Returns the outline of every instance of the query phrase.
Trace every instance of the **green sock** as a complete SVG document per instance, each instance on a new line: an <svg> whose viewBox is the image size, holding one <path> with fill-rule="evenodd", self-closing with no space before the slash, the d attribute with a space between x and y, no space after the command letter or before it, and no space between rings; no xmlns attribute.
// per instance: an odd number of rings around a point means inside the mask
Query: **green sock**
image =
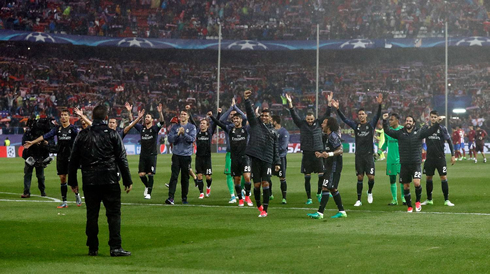
<svg viewBox="0 0 490 274"><path fill-rule="evenodd" d="M393 200L393 201L397 201L397 189L396 180L396 176L390 175L390 187Z"/></svg>
<svg viewBox="0 0 490 274"><path fill-rule="evenodd" d="M402 200L403 203L407 202L406 201L404 197L404 188L403 183L400 183L400 193Z"/></svg>
<svg viewBox="0 0 490 274"><path fill-rule="evenodd" d="M245 187L245 180L243 176L241 178L241 186L243 190Z"/></svg>
<svg viewBox="0 0 490 274"><path fill-rule="evenodd" d="M226 178L227 184L230 194L230 195L234 195L234 185L233 180L231 175L227 174L226 173Z"/></svg>

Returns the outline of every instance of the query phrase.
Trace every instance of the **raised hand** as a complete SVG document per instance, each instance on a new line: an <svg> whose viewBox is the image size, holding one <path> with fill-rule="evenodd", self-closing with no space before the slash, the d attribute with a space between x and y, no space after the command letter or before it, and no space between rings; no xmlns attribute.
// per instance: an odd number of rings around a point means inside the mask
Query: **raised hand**
<svg viewBox="0 0 490 274"><path fill-rule="evenodd" d="M339 109L339 101L337 100L332 99L331 103L334 108Z"/></svg>
<svg viewBox="0 0 490 274"><path fill-rule="evenodd" d="M132 111L133 105L130 105L127 101L125 104L126 109L130 112Z"/></svg>
<svg viewBox="0 0 490 274"><path fill-rule="evenodd" d="M244 99L248 99L252 93L252 91L251 90L247 90L245 91L244 92Z"/></svg>
<svg viewBox="0 0 490 274"><path fill-rule="evenodd" d="M138 118L142 118L143 117L145 113L145 109L141 109L143 110L138 111Z"/></svg>
<svg viewBox="0 0 490 274"><path fill-rule="evenodd" d="M236 101L234 96L232 99L231 107L232 106L236 105Z"/></svg>
<svg viewBox="0 0 490 274"><path fill-rule="evenodd" d="M83 115L83 111L78 108L74 108L74 110L73 110L76 115L81 116Z"/></svg>
<svg viewBox="0 0 490 274"><path fill-rule="evenodd" d="M380 92L376 98L378 104L382 104L383 100L383 94L381 93Z"/></svg>
<svg viewBox="0 0 490 274"><path fill-rule="evenodd" d="M157 110L160 114L162 112L163 108L163 106L161 102L157 107Z"/></svg>
<svg viewBox="0 0 490 274"><path fill-rule="evenodd" d="M288 94L286 94L286 98L288 102L289 108L292 108L293 107L292 100L291 96Z"/></svg>
<svg viewBox="0 0 490 274"><path fill-rule="evenodd" d="M188 111L192 108L191 107L190 105L186 105L185 108L186 111Z"/></svg>
<svg viewBox="0 0 490 274"><path fill-rule="evenodd" d="M384 120L388 119L389 115L388 113L384 113L382 116L383 121Z"/></svg>
<svg viewBox="0 0 490 274"><path fill-rule="evenodd" d="M331 101L333 98L333 92L332 91L328 94L327 98L328 102L332 102Z"/></svg>
<svg viewBox="0 0 490 274"><path fill-rule="evenodd" d="M208 111L207 115L210 117L213 115L212 111Z"/></svg>
<svg viewBox="0 0 490 274"><path fill-rule="evenodd" d="M218 113L222 113L222 108L218 108Z"/></svg>

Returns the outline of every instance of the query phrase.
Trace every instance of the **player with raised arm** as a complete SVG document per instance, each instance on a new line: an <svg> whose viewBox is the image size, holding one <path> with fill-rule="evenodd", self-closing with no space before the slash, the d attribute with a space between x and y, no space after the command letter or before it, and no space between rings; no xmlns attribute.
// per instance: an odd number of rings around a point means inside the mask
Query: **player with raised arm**
<svg viewBox="0 0 490 274"><path fill-rule="evenodd" d="M315 119L314 112L308 111L304 120L300 118L293 106L292 97L286 93L286 97L293 122L300 130L300 141L303 154L302 153L301 173L304 173L305 191L307 196L307 200L306 204L312 204L311 193L311 173L318 173L317 198L320 202L321 197L323 178L323 173L324 169L323 165L323 161L315 156L315 152L324 152L324 147L322 137L322 130L321 125L324 119L330 115L331 108L328 105L326 113L321 119ZM333 94L331 92L328 96L329 105Z"/></svg>
<svg viewBox="0 0 490 274"><path fill-rule="evenodd" d="M153 118L151 113L145 114L144 125L138 124L134 125L135 129L139 131L141 135L141 149L139 163L139 169L138 173L141 180L145 186L144 195L144 199L150 199L154 184L154 176L156 172L157 156L158 154L157 149L158 133L164 125L164 119L162 111L162 104L160 104L156 107L159 114L159 119L156 125L153 125Z"/></svg>
<svg viewBox="0 0 490 274"><path fill-rule="evenodd" d="M454 165L455 161L454 150L452 142L446 127L440 124L440 128L434 133L426 138L427 148L427 159L424 164L423 172L426 176L426 184L427 200L420 204L423 205L433 205L432 193L433 187L433 176L437 168L437 170L441 180L441 184L445 202L444 205L449 206L453 206L455 205L448 200L449 190L447 176L447 168L445 150L445 142L448 143L451 154L451 164ZM431 124L436 123L439 116L436 110L430 111L430 118Z"/></svg>
<svg viewBox="0 0 490 274"><path fill-rule="evenodd" d="M358 110L358 122L355 122L345 117L345 116L339 108L339 102L334 100L332 102L332 106L337 109L337 112L342 121L354 130L355 138L355 164L357 179L357 200L354 206L362 206L361 198L362 194L364 174L368 175L368 189L367 196L368 203L373 203L373 196L372 192L375 182L375 170L373 142L375 127L381 115L381 105L383 101L383 95L380 93L376 98L376 100L379 105L376 113L372 120L368 122L366 113L363 108Z"/></svg>

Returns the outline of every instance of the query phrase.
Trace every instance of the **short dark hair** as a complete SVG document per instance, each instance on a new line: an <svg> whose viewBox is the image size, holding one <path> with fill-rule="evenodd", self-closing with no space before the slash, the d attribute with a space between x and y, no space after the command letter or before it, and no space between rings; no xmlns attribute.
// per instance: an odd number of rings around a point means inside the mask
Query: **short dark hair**
<svg viewBox="0 0 490 274"><path fill-rule="evenodd" d="M361 109L358 109L357 113L361 112L359 111L364 111L365 112L364 108L359 108Z"/></svg>
<svg viewBox="0 0 490 274"><path fill-rule="evenodd" d="M437 110L432 110L430 113L430 115L434 115L432 114L437 115L438 115L438 114Z"/></svg>
<svg viewBox="0 0 490 274"><path fill-rule="evenodd" d="M93 116L94 120L102 120L106 118L108 114L108 110L106 106L104 105L99 105L95 107L93 111Z"/></svg>
<svg viewBox="0 0 490 274"><path fill-rule="evenodd" d="M327 124L327 125L332 132L337 132L339 129L339 125L336 119L332 117L328 117Z"/></svg>
<svg viewBox="0 0 490 274"><path fill-rule="evenodd" d="M272 118L272 120L278 124L281 124L281 120L280 116L276 115L273 115Z"/></svg>
<svg viewBox="0 0 490 274"><path fill-rule="evenodd" d="M410 117L411 118L413 118L411 119L415 122L414 116L412 115L407 115L405 118L405 120Z"/></svg>
<svg viewBox="0 0 490 274"><path fill-rule="evenodd" d="M399 114L395 113L391 113L390 117L391 116L392 116L396 118L398 120L400 120L400 118Z"/></svg>
<svg viewBox="0 0 490 274"><path fill-rule="evenodd" d="M237 112L232 116L235 117L239 117L239 118L243 119L241 114Z"/></svg>
<svg viewBox="0 0 490 274"><path fill-rule="evenodd" d="M270 110L268 109L264 109L263 108L262 113L270 113Z"/></svg>
<svg viewBox="0 0 490 274"><path fill-rule="evenodd" d="M306 114L306 116L314 116L314 112L312 110L308 110Z"/></svg>
<svg viewBox="0 0 490 274"><path fill-rule="evenodd" d="M63 109L63 111L62 109L60 113L66 112L66 113L70 114L69 110L67 109Z"/></svg>

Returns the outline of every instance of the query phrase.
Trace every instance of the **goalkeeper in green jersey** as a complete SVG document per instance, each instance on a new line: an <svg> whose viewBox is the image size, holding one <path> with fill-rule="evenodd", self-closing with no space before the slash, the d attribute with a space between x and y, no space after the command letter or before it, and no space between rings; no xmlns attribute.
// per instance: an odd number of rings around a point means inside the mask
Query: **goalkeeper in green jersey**
<svg viewBox="0 0 490 274"><path fill-rule="evenodd" d="M387 158L387 164L386 173L390 179L390 185L392 196L392 201L388 205L398 205L397 195L397 191L396 178L400 171L400 159L398 145L398 140L384 134L385 140L383 145L379 151L378 149L378 154L383 153L388 147ZM391 129L398 130L404 127L399 124L399 115L395 113L390 114L389 123ZM402 201L405 206L405 200L403 196L403 187L402 183L400 188Z"/></svg>

